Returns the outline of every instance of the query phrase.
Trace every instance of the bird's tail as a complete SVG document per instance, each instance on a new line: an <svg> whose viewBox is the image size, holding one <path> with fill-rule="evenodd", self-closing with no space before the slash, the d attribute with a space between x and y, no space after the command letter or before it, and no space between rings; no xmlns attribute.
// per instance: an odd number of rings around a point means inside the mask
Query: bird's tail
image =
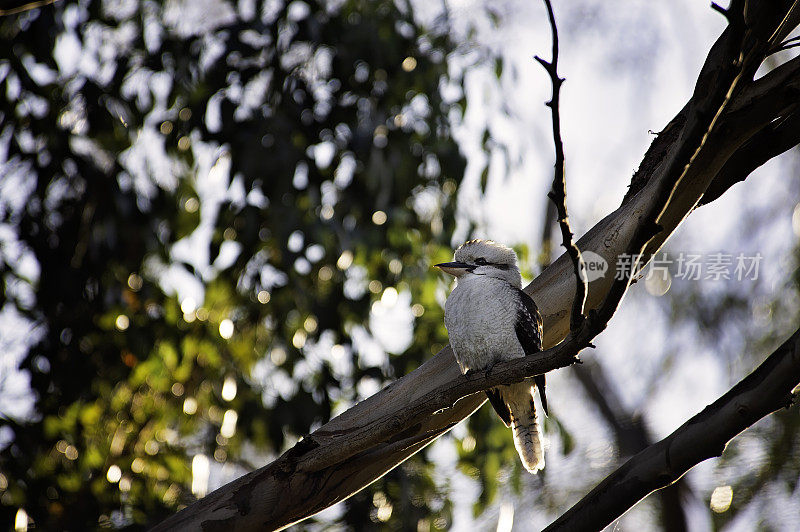
<svg viewBox="0 0 800 532"><path fill-rule="evenodd" d="M542 433L532 395L533 389L528 385L527 401L513 405L511 409L511 418L514 443L524 467L533 474L544 468L545 463L542 442Z"/></svg>

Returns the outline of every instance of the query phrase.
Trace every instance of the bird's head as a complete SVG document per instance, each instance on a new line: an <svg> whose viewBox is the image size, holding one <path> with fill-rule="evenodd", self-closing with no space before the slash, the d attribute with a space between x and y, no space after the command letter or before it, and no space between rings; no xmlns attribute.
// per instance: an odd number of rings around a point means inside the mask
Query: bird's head
<svg viewBox="0 0 800 532"><path fill-rule="evenodd" d="M454 262L442 263L434 265L443 271L460 279L464 279L470 276L485 276L504 280L514 286L519 288L521 284L520 272L517 263L516 253L510 248L498 243L488 240L470 240L462 245L455 251Z"/></svg>

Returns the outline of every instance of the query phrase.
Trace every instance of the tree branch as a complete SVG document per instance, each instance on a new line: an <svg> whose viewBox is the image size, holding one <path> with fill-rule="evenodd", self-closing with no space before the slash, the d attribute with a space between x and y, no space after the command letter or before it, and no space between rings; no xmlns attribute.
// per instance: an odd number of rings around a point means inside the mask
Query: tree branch
<svg viewBox="0 0 800 532"><path fill-rule="evenodd" d="M574 338L561 343L550 349L525 357L497 363L486 372L474 372L456 377L405 405L390 416L378 419L371 423L352 428L345 438L340 438L324 447L309 451L298 465L297 470L305 472L315 472L342 461L356 454L408 431L409 427L416 427L433 414L453 408L461 399L497 386L521 382L527 378L571 365L576 362L578 353L587 346L596 333L589 327L581 327Z"/></svg>
<svg viewBox="0 0 800 532"><path fill-rule="evenodd" d="M19 1L15 1L10 1L2 2L0 10L0 16L8 16L17 14L52 4L58 0L40 0L29 2Z"/></svg>
<svg viewBox="0 0 800 532"><path fill-rule="evenodd" d="M800 143L800 109L772 123L755 135L727 161L704 195L699 205L705 205L720 197L722 193L735 184L743 181L756 169L769 160L791 149Z"/></svg>
<svg viewBox="0 0 800 532"><path fill-rule="evenodd" d="M624 456L632 456L653 444L652 438L642 418L627 411L600 364L590 359L583 364L573 366L574 374L588 395L592 404L596 405L601 414L614 433L618 449ZM680 479L673 484L658 492L661 509L661 519L664 529L673 532L688 531L685 512L682 502L682 494L691 489Z"/></svg>
<svg viewBox="0 0 800 532"><path fill-rule="evenodd" d="M550 0L543 0L547 10L552 37L552 60L548 62L538 56L534 57L543 67L550 77L552 88L552 98L545 104L551 109L552 129L555 155L554 174L552 186L548 196L556 206L559 225L562 237L562 245L566 250L573 264L576 285L570 320L570 330L576 330L582 323L584 319L584 308L588 291L588 283L585 264L580 251L574 242L567 212L566 200L565 159L561 134L560 111L560 89L564 79L557 74L559 49L558 33L553 10Z"/></svg>
<svg viewBox="0 0 800 532"><path fill-rule="evenodd" d="M650 493L673 483L693 467L706 459L721 455L730 440L760 419L782 408L791 406L795 397L793 391L800 381L800 328L774 352L754 371L721 397L687 422L666 438L635 455L545 530L550 531L601 530Z"/></svg>
<svg viewBox="0 0 800 532"><path fill-rule="evenodd" d="M577 350L586 346L604 320L590 316L557 353L551 349L516 365L498 366L482 381L458 380L461 376L449 346L417 369L333 419L274 462L219 489L160 524L156 530L185 528L224 529L235 523L237 530L281 529L351 495L392 469L479 407L485 398L474 393L455 402L454 406L415 419L413 424L391 421L423 395L460 385L459 393L514 379L571 363ZM749 75L740 77L741 83L730 84L742 70L741 54L754 49L751 41L763 34L770 36L792 30L782 22L795 16L786 2L748 2L748 20L756 20L761 33L725 30L712 48L701 71L693 97L652 144L621 206L593 227L577 244L580 250L595 252L613 266L619 256L641 244L643 265L696 206L729 158L754 136L798 102L776 89L776 97L761 84L761 92L750 93L759 82L752 82ZM524 290L535 299L544 319L544 346L554 346L570 332L570 308L574 299L575 276L571 258L564 253ZM607 298L614 283L613 272L589 283L586 309L601 309L609 319L625 291L618 292L615 300ZM365 436L355 446L374 440L375 445L316 471L304 472L300 467L305 455L321 456L325 448L331 448L331 456L345 456L346 443L355 432ZM378 433L368 436L362 427L386 427L393 436ZM794 64L783 71L786 76L800 75L800 65ZM660 227L644 223L657 214ZM734 1L731 9L741 9L741 2ZM720 85L728 91L720 98ZM720 102L728 101L719 115ZM708 125L716 115L715 127ZM686 164L694 153L694 163Z"/></svg>
<svg viewBox="0 0 800 532"><path fill-rule="evenodd" d="M740 87L740 83L755 71L765 56L766 42L756 40L744 23L744 10L747 3L743 0L732 0L730 6L724 13L730 24L725 31L729 36L727 61L721 64L716 74L716 83L702 92L695 105L688 114L688 121L684 131L684 141L680 144L666 164L665 175L678 177L660 181L653 192L656 198L635 230L627 250L632 259L628 275L617 276L598 311L599 321L607 322L615 312L633 280L643 258L648 244L657 234L663 231L662 221L669 212L670 203L679 196L682 183L692 175L693 168L702 162L702 157L709 147L709 138L716 132L718 122L730 103L733 95ZM695 97L700 92L696 88Z"/></svg>

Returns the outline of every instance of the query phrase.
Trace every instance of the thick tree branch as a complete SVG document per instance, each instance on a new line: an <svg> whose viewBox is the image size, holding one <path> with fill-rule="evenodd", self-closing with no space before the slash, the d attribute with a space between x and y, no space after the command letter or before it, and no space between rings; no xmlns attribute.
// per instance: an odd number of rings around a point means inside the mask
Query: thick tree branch
<svg viewBox="0 0 800 532"><path fill-rule="evenodd" d="M634 278L642 260L647 261L646 248L651 239L664 230L662 224L669 220L670 204L679 198L684 180L690 179L695 168L703 163L703 157L714 145L708 142L711 136L717 132L719 119L727 109L734 93L738 91L743 80L753 75L765 56L767 44L755 38L752 31L744 25L745 0L732 0L725 14L730 23L726 31L730 37L727 47L727 60L722 63L716 73L714 85L701 91L695 89L695 96L700 95L694 107L687 115L688 120L683 132L684 140L666 162L665 174L677 178L660 180L653 191L656 201L652 203L634 232L626 251L632 258L629 274L616 277L598 311L599 322L608 322L620 303Z"/></svg>
<svg viewBox="0 0 800 532"><path fill-rule="evenodd" d="M547 72L550 78L552 87L552 98L545 104L551 109L552 129L555 155L554 176L551 190L547 195L556 206L558 222L562 236L562 244L573 263L576 285L570 320L570 330L576 330L582 323L584 319L584 308L588 290L588 283L585 264L580 251L574 242L567 212L566 200L565 159L561 134L560 109L560 90L564 80L558 74L559 39L554 14L550 0L543 0L547 10L552 37L552 58L549 62L537 56L535 58Z"/></svg>
<svg viewBox="0 0 800 532"><path fill-rule="evenodd" d="M236 525L237 530L258 530L280 528L307 517L363 488L403 461L479 407L485 399L475 392L447 408L414 420L413 425L393 420L422 396L459 386L458 393L469 393L491 383L506 382L570 363L579 349L586 346L620 302L624 289L609 299L618 257L641 245L644 264L695 207L728 160L754 136L786 113L798 100L776 89L777 95L751 79L752 65L740 63L741 57L758 48L753 65L763 60L762 44L768 36L787 34L782 20L795 19L792 2L750 2L744 19L754 21L745 32L726 29L709 52L692 98L652 144L622 205L578 240L578 248L599 254L611 265L608 274L589 283L586 309L602 309L601 319L589 317L557 352L550 350L517 365L499 366L480 383L461 376L449 346L411 373L332 420L274 462L218 490L162 523L157 529L224 529ZM574 299L575 278L571 258L564 253L525 289L535 300L544 318L544 345L550 348L570 333L570 309ZM305 473L301 468L306 455L320 457L326 452L337 459L369 441L377 442L338 462L330 460L324 468ZM800 75L800 65L793 64L782 71L787 78ZM369 433L364 427L384 427L388 433ZM362 435L348 451L347 444L354 434ZM654 213L660 216L657 228L652 222ZM735 1L730 9L741 9L741 3ZM670 194L665 207L665 190Z"/></svg>
<svg viewBox="0 0 800 532"><path fill-rule="evenodd" d="M680 478L690 469L706 459L721 455L730 440L760 419L793 403L793 391L800 382L800 328L756 369L728 392L691 419L666 438L637 454L606 479L545 530L554 531L601 530L650 493L671 484Z"/></svg>
<svg viewBox="0 0 800 532"><path fill-rule="evenodd" d="M587 346L596 333L590 327L582 327L575 338L540 353L522 358L497 363L486 373L477 372L459 376L405 405L390 416L378 419L369 424L353 428L345 437L322 448L309 451L298 466L299 471L314 472L346 459L375 445L390 440L397 435L408 431L409 427L416 427L433 414L452 408L461 398L501 385L521 382L526 378L568 366L575 362L578 352Z"/></svg>
<svg viewBox="0 0 800 532"><path fill-rule="evenodd" d="M721 194L733 185L744 180L756 169L769 160L791 149L800 143L800 108L770 124L755 135L730 157L705 193L699 205L705 205L719 198Z"/></svg>

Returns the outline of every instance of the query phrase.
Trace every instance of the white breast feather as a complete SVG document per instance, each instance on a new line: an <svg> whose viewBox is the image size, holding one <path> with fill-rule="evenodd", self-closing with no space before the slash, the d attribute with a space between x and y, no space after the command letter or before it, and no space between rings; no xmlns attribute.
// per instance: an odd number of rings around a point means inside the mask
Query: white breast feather
<svg viewBox="0 0 800 532"><path fill-rule="evenodd" d="M510 285L497 279L477 277L459 280L457 286L447 299L445 307L445 324L448 331L450 341L462 371L483 369L495 362L524 356L524 351L516 336L515 325L517 314L517 297Z"/></svg>

